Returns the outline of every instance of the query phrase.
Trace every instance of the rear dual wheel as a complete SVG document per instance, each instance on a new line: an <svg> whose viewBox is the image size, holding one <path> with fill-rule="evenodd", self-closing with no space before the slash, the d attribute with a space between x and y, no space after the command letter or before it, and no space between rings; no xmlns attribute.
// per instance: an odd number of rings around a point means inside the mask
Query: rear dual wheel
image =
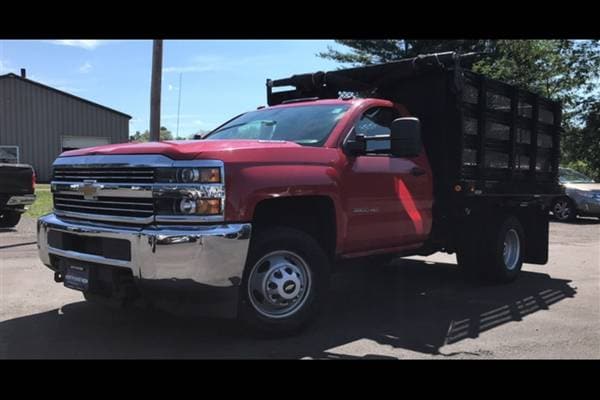
<svg viewBox="0 0 600 400"><path fill-rule="evenodd" d="M488 222L485 228L480 231L471 232L468 239L461 243L457 252L457 262L471 276L498 283L506 283L514 281L517 277L522 267L524 246L524 231L518 219L513 216L505 216Z"/></svg>

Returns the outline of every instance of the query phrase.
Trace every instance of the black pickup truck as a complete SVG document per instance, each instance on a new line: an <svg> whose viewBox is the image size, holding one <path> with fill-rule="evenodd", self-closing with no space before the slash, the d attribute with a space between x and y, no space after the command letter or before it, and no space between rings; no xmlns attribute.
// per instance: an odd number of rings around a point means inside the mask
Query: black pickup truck
<svg viewBox="0 0 600 400"><path fill-rule="evenodd" d="M25 211L25 206L30 205L35 201L35 196L34 192L35 186L35 174L32 166L24 164L0 164L0 228L8 228L16 226L21 218L21 214Z"/></svg>

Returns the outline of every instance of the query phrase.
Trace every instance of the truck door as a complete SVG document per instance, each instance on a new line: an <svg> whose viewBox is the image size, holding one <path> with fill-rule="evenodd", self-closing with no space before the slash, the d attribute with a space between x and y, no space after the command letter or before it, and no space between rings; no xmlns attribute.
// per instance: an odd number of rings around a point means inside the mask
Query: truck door
<svg viewBox="0 0 600 400"><path fill-rule="evenodd" d="M388 248L396 248L420 244L426 239L431 229L432 183L430 168L424 153L415 158L406 158L392 157L389 153L381 154L373 153L377 150L390 149L389 141L368 141L367 154L358 156L348 156L343 178L343 188L347 219L347 227L344 248L344 253L366 252ZM397 110L391 107L373 107L366 110L357 121L349 135L348 140L357 134L362 134L366 136L389 135L392 121L400 116Z"/></svg>

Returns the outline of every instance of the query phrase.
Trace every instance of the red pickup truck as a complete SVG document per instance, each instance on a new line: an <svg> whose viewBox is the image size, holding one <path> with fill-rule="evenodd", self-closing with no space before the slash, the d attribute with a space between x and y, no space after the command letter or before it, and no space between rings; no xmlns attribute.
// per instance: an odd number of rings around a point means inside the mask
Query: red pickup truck
<svg viewBox="0 0 600 400"><path fill-rule="evenodd" d="M38 245L41 259L67 287L83 291L88 300L103 297L127 301L140 297L166 307L188 305L204 313L239 317L253 328L273 333L289 333L307 325L325 299L330 273L345 260L361 257L395 257L444 251L458 254L458 262L468 273L499 282L514 281L524 262L546 264L548 251L548 205L557 191L558 145L560 106L530 93L461 69L459 56L443 54L376 66L297 76L267 83L269 107L238 115L199 140L113 145L66 152L55 161L53 179L54 211L38 221ZM552 147L537 146L547 134ZM275 92L277 86L292 86L291 90Z"/></svg>

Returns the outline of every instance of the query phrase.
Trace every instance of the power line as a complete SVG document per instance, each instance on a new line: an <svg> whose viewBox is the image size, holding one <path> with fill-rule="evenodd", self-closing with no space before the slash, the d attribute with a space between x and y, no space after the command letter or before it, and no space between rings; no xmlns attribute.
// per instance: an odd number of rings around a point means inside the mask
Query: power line
<svg viewBox="0 0 600 400"><path fill-rule="evenodd" d="M176 137L174 138L178 139L179 137L179 131L180 111L181 100L182 80L182 73L180 73L179 78L179 89L178 102L177 121Z"/></svg>

